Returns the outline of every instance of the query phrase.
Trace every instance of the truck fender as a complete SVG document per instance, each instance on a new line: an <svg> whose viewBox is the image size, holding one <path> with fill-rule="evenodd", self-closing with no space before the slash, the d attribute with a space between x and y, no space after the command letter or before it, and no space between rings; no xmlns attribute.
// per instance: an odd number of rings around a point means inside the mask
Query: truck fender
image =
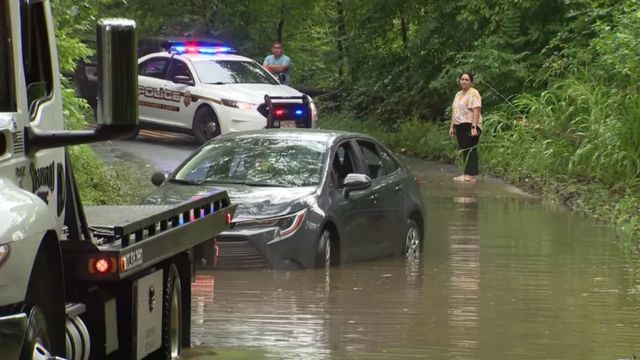
<svg viewBox="0 0 640 360"><path fill-rule="evenodd" d="M41 244L49 230L54 234L57 227L57 221L55 216L44 202L37 196L16 186L10 182L0 179L0 231L0 245L9 244L8 258L0 266L0 306L18 303L25 300L32 268Z"/></svg>

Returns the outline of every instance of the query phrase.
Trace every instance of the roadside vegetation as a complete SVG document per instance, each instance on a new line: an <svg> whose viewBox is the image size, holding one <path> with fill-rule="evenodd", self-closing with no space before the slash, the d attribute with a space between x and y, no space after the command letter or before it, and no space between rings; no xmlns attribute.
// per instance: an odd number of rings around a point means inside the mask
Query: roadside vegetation
<svg viewBox="0 0 640 360"><path fill-rule="evenodd" d="M77 60L90 54L78 39L93 33L96 15L132 17L139 23L139 38L182 35L214 37L227 42L241 53L261 62L275 40L283 41L285 53L293 59L292 86L320 94L322 126L369 132L400 152L438 161L454 162L457 158L455 143L447 136L450 103L457 88L456 79L461 70L475 73L476 86L483 96L485 126L481 142L481 169L595 217L620 225L629 237L629 247L636 247L640 221L640 97L638 90L640 46L640 0L580 0L564 1L530 0L391 1L381 0L268 0L243 2L228 0L127 0L57 0L53 2L58 27L61 64L69 72ZM115 194L126 190L115 188L109 171L91 181L81 180L82 187L103 186ZM69 95L64 105L72 118L82 118L82 106ZM94 163L87 151L73 160ZM95 202L112 201L95 195ZM79 176L86 179L93 171Z"/></svg>
<svg viewBox="0 0 640 360"><path fill-rule="evenodd" d="M88 144L68 147L68 151L82 200L85 205L110 204L125 204L138 199L143 185L149 182L147 174L129 164L124 163L110 166L105 165L96 155ZM56 25L57 44L61 70L63 74L70 74L74 71L77 61L92 55L92 50L80 41L79 35L94 31L96 17L98 9L80 1L66 0L51 1ZM93 112L85 101L76 97L74 86L68 78L63 78L63 102L66 127L70 129L83 129L87 127L86 119L93 118Z"/></svg>

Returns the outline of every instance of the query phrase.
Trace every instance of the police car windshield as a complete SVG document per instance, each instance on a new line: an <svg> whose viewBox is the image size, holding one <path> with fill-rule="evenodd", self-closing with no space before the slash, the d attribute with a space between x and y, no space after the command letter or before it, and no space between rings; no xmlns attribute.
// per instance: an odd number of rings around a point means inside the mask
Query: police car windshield
<svg viewBox="0 0 640 360"><path fill-rule="evenodd" d="M173 178L179 181L192 181L214 184L236 183L257 186L279 186L288 187L315 186L319 184L323 167L323 158L328 146L324 142L285 138L264 138L256 136L216 140L206 145L195 155L178 169Z"/></svg>
<svg viewBox="0 0 640 360"><path fill-rule="evenodd" d="M197 61L193 63L198 76L202 83L211 84L245 83L260 84L265 84L278 85L277 81L261 67L255 63L250 61L224 60L208 60L206 61Z"/></svg>

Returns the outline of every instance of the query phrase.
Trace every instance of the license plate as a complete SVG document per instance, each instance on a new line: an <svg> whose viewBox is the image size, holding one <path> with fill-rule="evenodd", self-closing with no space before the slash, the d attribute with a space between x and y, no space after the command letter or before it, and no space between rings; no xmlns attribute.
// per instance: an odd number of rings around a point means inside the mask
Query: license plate
<svg viewBox="0 0 640 360"><path fill-rule="evenodd" d="M296 128L297 126L295 121L280 121L280 128Z"/></svg>

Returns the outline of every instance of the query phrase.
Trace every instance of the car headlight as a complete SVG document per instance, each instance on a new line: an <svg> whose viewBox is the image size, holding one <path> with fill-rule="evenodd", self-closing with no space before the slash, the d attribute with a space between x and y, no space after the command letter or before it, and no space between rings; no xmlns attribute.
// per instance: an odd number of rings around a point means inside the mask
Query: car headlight
<svg viewBox="0 0 640 360"><path fill-rule="evenodd" d="M250 103L232 100L226 99L221 99L223 105L240 109L245 110L252 110L257 108L259 106L256 104Z"/></svg>
<svg viewBox="0 0 640 360"><path fill-rule="evenodd" d="M299 230L303 223L306 215L307 209L304 209L295 213L277 217L257 219L236 222L235 224L236 228L244 228L251 227L255 228L260 227L278 227L278 234L276 238L278 241L289 237Z"/></svg>
<svg viewBox="0 0 640 360"><path fill-rule="evenodd" d="M0 267L4 262L4 261L8 258L10 250L9 244L2 244L4 245L0 245Z"/></svg>

